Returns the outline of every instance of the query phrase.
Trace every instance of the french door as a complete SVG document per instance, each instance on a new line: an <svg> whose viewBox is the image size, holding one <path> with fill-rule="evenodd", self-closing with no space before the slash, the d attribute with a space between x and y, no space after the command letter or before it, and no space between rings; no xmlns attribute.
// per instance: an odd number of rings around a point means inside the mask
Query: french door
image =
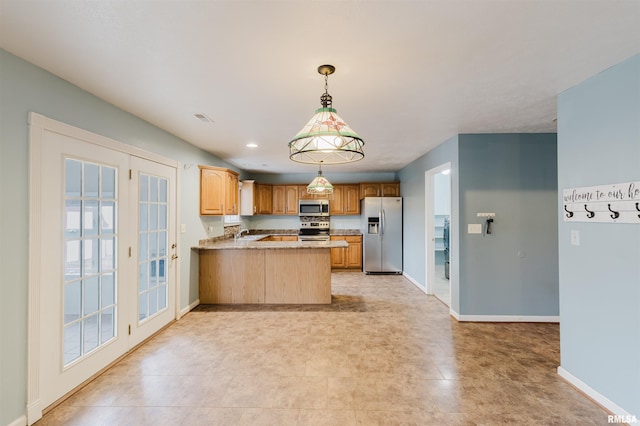
<svg viewBox="0 0 640 426"><path fill-rule="evenodd" d="M36 347L39 367L30 366L30 376L37 369L37 383L29 381L37 390L38 407L45 408L104 368L175 318L176 276L176 167L123 152L121 144L114 141L115 148L106 143L95 144L83 137L43 130L32 142L32 148L39 153L39 181L31 183L38 196L32 197L39 210L36 227L40 235L36 252L38 261L31 273L37 273L38 286L30 286L30 291L38 290L30 302L30 309L39 305L38 315L30 314L30 320L37 318L37 341L30 339L30 352ZM30 388L30 404L34 399Z"/></svg>
<svg viewBox="0 0 640 426"><path fill-rule="evenodd" d="M136 240L133 244L132 252L137 276L135 288L131 288L130 300L136 300L136 305L131 311L136 313L131 320L130 347L134 346L154 333L175 318L175 278L177 258L175 208L176 203L175 182L176 169L136 157L131 157L131 199L132 217L137 218Z"/></svg>

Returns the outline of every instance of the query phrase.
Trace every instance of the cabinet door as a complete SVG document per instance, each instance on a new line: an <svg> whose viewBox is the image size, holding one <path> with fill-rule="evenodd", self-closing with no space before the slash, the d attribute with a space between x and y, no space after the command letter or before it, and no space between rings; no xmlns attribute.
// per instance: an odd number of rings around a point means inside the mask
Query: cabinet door
<svg viewBox="0 0 640 426"><path fill-rule="evenodd" d="M384 197L399 197L400 195L400 184L397 182L393 182L389 183L382 183L380 184L381 188L381 196Z"/></svg>
<svg viewBox="0 0 640 426"><path fill-rule="evenodd" d="M343 185L334 185L333 197L330 201L330 215L344 215Z"/></svg>
<svg viewBox="0 0 640 426"><path fill-rule="evenodd" d="M225 198L225 207L224 205L225 214L229 215L233 215L238 214L238 176L233 173L227 172L226 175Z"/></svg>
<svg viewBox="0 0 640 426"><path fill-rule="evenodd" d="M343 185L342 201L343 205L343 210L345 215L359 215L360 213L359 185Z"/></svg>
<svg viewBox="0 0 640 426"><path fill-rule="evenodd" d="M298 185L286 185L284 190L285 194L284 196L285 200L285 206L284 215L298 215Z"/></svg>
<svg viewBox="0 0 640 426"><path fill-rule="evenodd" d="M257 214L266 215L272 214L272 185L266 184L257 184Z"/></svg>
<svg viewBox="0 0 640 426"><path fill-rule="evenodd" d="M277 215L284 215L286 211L285 185L272 185L272 214Z"/></svg>
<svg viewBox="0 0 640 426"><path fill-rule="evenodd" d="M345 268L346 264L345 257L345 248L331 248L331 268ZM332 236L329 238L333 241L345 240L345 236Z"/></svg>
<svg viewBox="0 0 640 426"><path fill-rule="evenodd" d="M223 171L208 169L201 169L200 205L200 215L224 215L224 189L226 182L226 175Z"/></svg>
<svg viewBox="0 0 640 426"><path fill-rule="evenodd" d="M349 244L346 255L345 263L347 268L362 269L362 236L347 236L346 239Z"/></svg>
<svg viewBox="0 0 640 426"><path fill-rule="evenodd" d="M300 184L302 185L298 185L298 190L299 200L313 199L315 195L307 193L307 185L305 184Z"/></svg>
<svg viewBox="0 0 640 426"><path fill-rule="evenodd" d="M361 183L360 186L360 197L361 199L367 197L377 197L381 196L380 188L380 184L378 183Z"/></svg>

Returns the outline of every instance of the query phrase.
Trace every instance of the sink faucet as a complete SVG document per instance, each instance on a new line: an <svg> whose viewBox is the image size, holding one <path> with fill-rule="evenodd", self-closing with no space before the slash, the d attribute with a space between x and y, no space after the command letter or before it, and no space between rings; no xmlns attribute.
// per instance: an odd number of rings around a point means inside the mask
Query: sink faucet
<svg viewBox="0 0 640 426"><path fill-rule="evenodd" d="M249 230L247 229L242 229L235 235L235 239L237 239L241 237L243 232L249 233Z"/></svg>

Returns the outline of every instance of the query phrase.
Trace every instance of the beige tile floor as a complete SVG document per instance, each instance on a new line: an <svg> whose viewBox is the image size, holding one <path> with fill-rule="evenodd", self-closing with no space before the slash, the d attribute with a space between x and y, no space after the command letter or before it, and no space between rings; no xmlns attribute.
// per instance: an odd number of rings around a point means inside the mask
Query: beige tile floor
<svg viewBox="0 0 640 426"><path fill-rule="evenodd" d="M559 332L557 324L515 324L459 323L449 317L447 307L433 296L426 296L401 276L366 276L360 273L333 273L334 304L327 306L201 306L159 334L46 415L37 425L473 425L607 425L607 413L557 376L556 369L559 363Z"/></svg>

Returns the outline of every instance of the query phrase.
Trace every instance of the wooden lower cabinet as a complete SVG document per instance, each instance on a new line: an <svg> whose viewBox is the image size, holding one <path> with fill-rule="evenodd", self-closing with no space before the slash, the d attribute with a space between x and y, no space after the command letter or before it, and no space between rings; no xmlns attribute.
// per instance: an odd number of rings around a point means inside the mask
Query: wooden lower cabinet
<svg viewBox="0 0 640 426"><path fill-rule="evenodd" d="M331 281L330 252L328 248L301 248L299 249L251 249L201 250L199 256L199 300L203 304L331 304Z"/></svg>
<svg viewBox="0 0 640 426"><path fill-rule="evenodd" d="M331 265L332 269L362 270L362 235L356 236L330 236L331 240L336 241L342 240L347 241L350 247L344 248L331 248Z"/></svg>

